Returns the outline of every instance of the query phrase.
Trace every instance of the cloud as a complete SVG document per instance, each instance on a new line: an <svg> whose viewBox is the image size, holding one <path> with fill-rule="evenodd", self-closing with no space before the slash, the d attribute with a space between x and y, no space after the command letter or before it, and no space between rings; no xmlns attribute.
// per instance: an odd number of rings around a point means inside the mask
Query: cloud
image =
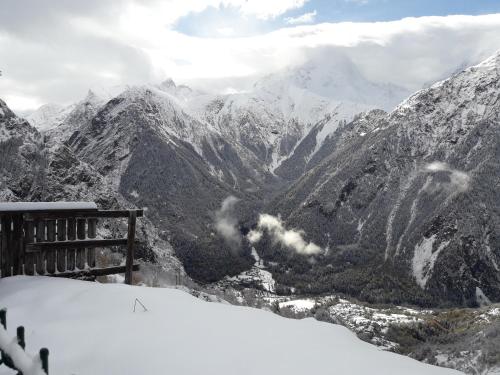
<svg viewBox="0 0 500 375"><path fill-rule="evenodd" d="M61 0L3 0L0 12L0 68L3 72L0 82L0 96L16 109L31 109L40 104L49 102L69 104L83 98L89 88L161 82L165 77L171 77L177 82L196 86L199 82L222 91L229 87L239 90L248 88L234 84L242 81L246 85L256 78L305 59L309 50L326 47L339 50L353 61L367 78L374 81L392 83L414 90L421 88L423 84L444 78L461 66L474 64L494 53L500 45L500 15L407 18L399 21L370 23L324 23L316 25L293 25L269 32L256 30L252 36L238 37L237 22L218 25L222 32L218 38L189 36L176 30L176 23L181 18L211 7L230 6L238 10L240 16L271 20L305 4L306 0L206 0L140 0L91 0L84 2ZM223 38L230 31L223 29L227 26L233 27L234 33L231 38Z"/></svg>
<svg viewBox="0 0 500 375"><path fill-rule="evenodd" d="M263 235L264 231L268 232L274 241L276 241L300 254L307 255L311 255L321 253L322 249L312 242L306 242L303 238L303 232L291 229L290 231L286 229L281 218L267 214L260 214L257 226L257 230L252 230L246 235L250 243L256 243L260 241Z"/></svg>
<svg viewBox="0 0 500 375"><path fill-rule="evenodd" d="M242 239L238 226L238 221L235 214L235 207L239 200L239 199L233 196L228 196L222 203L221 208L216 212L215 217L215 228L217 232L221 235L230 246L234 249L240 248Z"/></svg>
<svg viewBox="0 0 500 375"><path fill-rule="evenodd" d="M293 25L302 24L313 23L315 20L317 13L316 9L312 12L306 13L301 15L297 17L289 17L285 18L285 22L288 24Z"/></svg>
<svg viewBox="0 0 500 375"><path fill-rule="evenodd" d="M226 2L240 7L241 11L245 14L254 15L261 19L277 18L277 16L281 15L290 10L301 8L309 0L271 0L273 1L265 0L244 0L242 1L226 1Z"/></svg>
<svg viewBox="0 0 500 375"><path fill-rule="evenodd" d="M367 0L344 0L344 2L348 3L352 3L360 5L366 5L371 1Z"/></svg>
<svg viewBox="0 0 500 375"><path fill-rule="evenodd" d="M234 29L230 27L221 27L223 28L218 28L217 31L220 34L224 36L230 36L234 34Z"/></svg>
<svg viewBox="0 0 500 375"><path fill-rule="evenodd" d="M464 192L468 190L470 186L470 182L471 178L468 174L460 170L452 169L447 163L436 161L426 165L424 169L430 173L435 173L442 172L448 175L448 180L442 181L438 181L431 189L434 191L446 191L449 193L455 193Z"/></svg>

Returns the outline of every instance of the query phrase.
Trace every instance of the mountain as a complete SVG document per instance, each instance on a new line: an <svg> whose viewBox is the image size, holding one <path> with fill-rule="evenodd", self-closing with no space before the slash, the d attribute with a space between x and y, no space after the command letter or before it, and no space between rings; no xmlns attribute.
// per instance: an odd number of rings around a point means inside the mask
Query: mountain
<svg viewBox="0 0 500 375"><path fill-rule="evenodd" d="M184 260L188 270L198 269L197 278L207 281L222 277L228 273L238 273L253 263L249 251L233 252L220 236L216 236L214 213L227 196L234 195L242 199L243 207L257 201L256 197L249 195L246 190L259 190L263 183L255 170L260 171L265 178L265 170L251 159L244 164L232 144L215 129L191 116L166 92L160 88L151 86L130 88L109 101L77 128L65 142L80 158L93 166L105 180L128 201L137 206L146 208L149 216L162 232L163 238L173 243L180 258Z"/></svg>
<svg viewBox="0 0 500 375"><path fill-rule="evenodd" d="M277 242L268 236L256 246L282 290L319 293L337 290L371 301L400 303L472 305L499 298L497 193L489 187L498 185L497 138L498 56L415 94L394 109L394 105L407 94L403 88L369 81L346 56L321 53L303 63L260 79L249 92L213 95L165 80L162 84L130 87L107 101L92 93L70 109L59 125L43 132L46 150L64 150L92 170L92 174L109 190L131 205L146 208L163 241L171 243L190 276L207 283L250 269L254 263L250 243L243 238L256 223L258 213L267 212L282 217L273 223L284 241ZM295 254L282 247L287 235L292 235L298 250L314 255Z"/></svg>
<svg viewBox="0 0 500 375"><path fill-rule="evenodd" d="M403 95L397 89L368 82L348 59L339 57L331 66L329 85L318 87L318 77L326 72L318 61L266 77L255 84L252 92L221 95L213 95L176 84L170 79L160 84L131 87L105 103L95 100L88 106L88 98L75 106L60 126L45 132L49 144L64 142L80 159L93 166L113 188L132 204L147 208L151 218L162 232L164 239L170 241L191 275L202 281L216 281L227 274L234 275L251 267L254 262L247 242L235 249L232 242L220 229L215 216L226 198L233 196L238 200L238 221L249 222L277 192L282 191L290 181L284 172L280 175L274 172L318 121L328 117L330 132L342 121L350 121L357 112L377 106L378 102L368 103L368 93L379 99ZM233 232L246 231L246 228L235 228ZM342 78L344 71L350 75L349 79ZM307 80L306 73L315 79ZM349 100L363 101L358 103Z"/></svg>
<svg viewBox="0 0 500 375"><path fill-rule="evenodd" d="M269 212L281 216L285 226L303 230L307 238L322 248L323 253L313 257L313 262L269 242L263 241L258 249L267 261L280 263L270 269L278 283L295 287L300 292L321 292L337 290L374 302L408 302L424 305L439 304L478 305L486 301L500 301L500 205L500 191L494 187L500 186L500 79L500 53L484 62L416 93L391 112L373 111L357 116L354 121L345 123L325 139L312 161L305 165L299 180L265 209ZM308 148L303 143L296 148Z"/></svg>
<svg viewBox="0 0 500 375"><path fill-rule="evenodd" d="M102 209L117 209L134 207L106 181L100 173L91 165L83 161L66 145L57 143L51 144L46 141L47 139L25 120L18 117L7 107L6 103L0 99L0 169L2 178L0 182L0 200L8 201L93 201ZM137 256L145 261L155 263L167 271L178 270L182 273L182 266L172 254L172 249L168 242L160 238L158 231L148 218L144 218L138 221L137 235L140 243L137 249ZM100 234L104 236L115 235L126 235L126 225L117 223L107 225ZM145 278L150 276L145 274Z"/></svg>
<svg viewBox="0 0 500 375"><path fill-rule="evenodd" d="M346 328L310 319L297 320L283 318L272 313L252 308L202 301L180 290L164 288L147 288L124 285L91 283L74 280L36 277L11 277L1 281L0 298L8 311L8 333L0 326L0 346L10 353L12 347L8 338L13 336L14 321L26 326L26 353L46 346L50 351L50 371L54 374L149 374L168 373L189 375L206 374L281 374L332 373L359 375L400 375L459 375L458 371L429 365L394 353L386 352L360 340ZM154 339L154 345L136 345ZM100 337L99 342L83 338Z"/></svg>
<svg viewBox="0 0 500 375"><path fill-rule="evenodd" d="M317 140L318 149L327 133L334 131L340 122L349 121L359 112L375 108L392 109L402 100L410 94L407 90L388 84L380 84L368 81L347 56L326 49L323 52L310 56L306 62L266 76L256 82L250 92L221 96L206 103L198 100L192 107L200 108L200 102L206 105L200 111L201 117L220 129L222 133L254 151L255 156L263 161L273 173L295 150L300 141L309 134L312 126L328 117L329 123ZM282 173L279 177L287 177ZM305 159L311 155L304 155Z"/></svg>
<svg viewBox="0 0 500 375"><path fill-rule="evenodd" d="M26 117L27 120L40 131L48 130L57 126L62 123L71 111L74 105L67 106L67 107L56 104L45 104L27 116Z"/></svg>

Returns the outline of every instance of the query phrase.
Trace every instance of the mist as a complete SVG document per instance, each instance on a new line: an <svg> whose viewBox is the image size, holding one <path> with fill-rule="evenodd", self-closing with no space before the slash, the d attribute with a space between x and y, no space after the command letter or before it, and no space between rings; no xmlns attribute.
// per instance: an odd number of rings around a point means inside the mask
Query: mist
<svg viewBox="0 0 500 375"><path fill-rule="evenodd" d="M435 186L431 189L436 190L443 190L449 193L459 193L464 192L468 190L470 186L470 182L471 178L468 174L462 171L451 168L448 164L440 161L436 161L426 165L424 169L426 173L434 173L443 172L449 174L449 181L443 181L437 182Z"/></svg>
<svg viewBox="0 0 500 375"><path fill-rule="evenodd" d="M250 231L247 236L248 241L253 244L259 242L262 238L264 231L267 231L273 240L296 252L296 253L306 255L314 255L322 252L322 249L317 245L312 242L305 241L303 237L304 233L305 232L292 229L286 229L283 222L280 217L267 214L260 214L257 229Z"/></svg>
<svg viewBox="0 0 500 375"><path fill-rule="evenodd" d="M233 196L229 196L222 202L221 207L215 214L215 228L218 234L222 236L228 245L233 249L238 249L241 247L242 237L238 227L238 221L236 217L235 208L240 199Z"/></svg>

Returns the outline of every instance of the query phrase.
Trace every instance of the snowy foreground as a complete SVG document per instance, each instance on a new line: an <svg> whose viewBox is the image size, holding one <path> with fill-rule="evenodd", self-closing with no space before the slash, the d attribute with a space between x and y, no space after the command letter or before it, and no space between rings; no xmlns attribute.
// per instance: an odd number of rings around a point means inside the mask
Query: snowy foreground
<svg viewBox="0 0 500 375"><path fill-rule="evenodd" d="M455 371L424 364L406 357L383 351L360 340L346 328L309 319L299 320L288 319L257 309L205 302L179 290L128 286L119 284L105 284L40 277L13 277L0 280L0 306L8 308L8 331L14 337L17 325L24 325L26 329L27 352L35 353L44 346L50 349L50 375L89 374L95 375L160 374L229 374L350 374L418 375L433 374L460 374ZM135 314L132 308L137 297L147 307L146 313L138 304ZM10 370L0 367L0 375L13 374Z"/></svg>

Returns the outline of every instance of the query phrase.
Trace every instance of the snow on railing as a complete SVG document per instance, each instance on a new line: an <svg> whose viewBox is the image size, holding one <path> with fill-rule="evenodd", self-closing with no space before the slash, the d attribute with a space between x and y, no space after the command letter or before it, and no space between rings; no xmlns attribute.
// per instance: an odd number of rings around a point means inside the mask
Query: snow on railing
<svg viewBox="0 0 500 375"><path fill-rule="evenodd" d="M44 348L41 349L38 355L32 356L25 352L24 327L21 326L17 328L17 338L11 339L7 332L6 323L6 310L2 309L0 312L0 352L1 356L0 361L0 365L4 365L10 368L18 371L18 374L25 375L48 375L48 349Z"/></svg>

